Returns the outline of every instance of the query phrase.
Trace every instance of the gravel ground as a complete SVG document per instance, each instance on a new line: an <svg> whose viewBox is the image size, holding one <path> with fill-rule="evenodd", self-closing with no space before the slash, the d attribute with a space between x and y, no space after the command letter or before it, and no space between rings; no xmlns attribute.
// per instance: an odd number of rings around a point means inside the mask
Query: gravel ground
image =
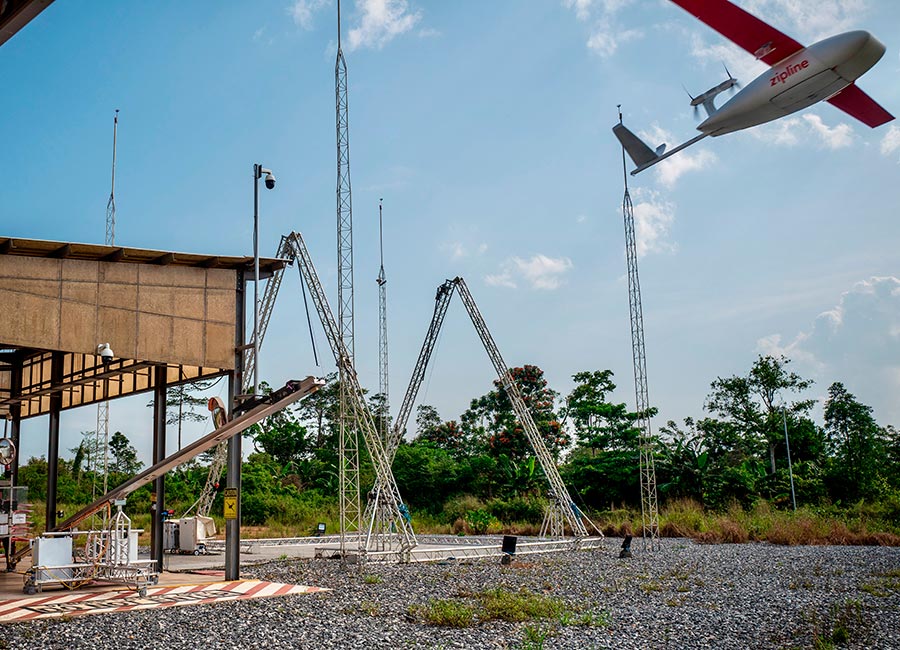
<svg viewBox="0 0 900 650"><path fill-rule="evenodd" d="M642 554L637 540L634 559L618 559L618 540L610 539L602 550L525 558L516 566L501 566L498 560L427 565L348 567L335 560L293 560L246 567L242 576L326 587L332 590L308 595L76 617L72 619L0 625L0 648L87 648L123 650L133 648L349 648L618 648L789 648L832 647L815 642L837 640L833 647L867 648L900 648L900 548L868 547L782 547L765 544L700 545L684 540L663 539L661 552ZM563 600L570 615L515 623L491 621L460 629L428 626L411 609L435 599L454 598L477 605L471 594L501 587L516 591L524 589Z"/></svg>

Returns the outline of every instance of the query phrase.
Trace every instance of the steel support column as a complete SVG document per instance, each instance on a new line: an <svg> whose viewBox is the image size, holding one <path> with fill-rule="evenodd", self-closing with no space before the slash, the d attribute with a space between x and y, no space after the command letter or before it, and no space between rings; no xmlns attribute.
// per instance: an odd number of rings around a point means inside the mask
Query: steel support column
<svg viewBox="0 0 900 650"><path fill-rule="evenodd" d="M238 580L240 576L240 533L241 499L240 493L242 452L241 447L242 434L238 433L228 440L227 447L226 476L226 488L238 488L237 519L227 519L225 523L225 580ZM246 331L245 297L246 285L245 273L238 270L236 287L235 342L234 370L229 377L229 408L233 411L237 394L243 382L243 368Z"/></svg>
<svg viewBox="0 0 900 650"><path fill-rule="evenodd" d="M167 368L163 365L154 367L153 446L152 461L154 465L166 457L165 449L166 435L166 406ZM165 474L154 480L155 503L151 503L151 559L155 559L159 570L163 568L163 523L161 514L165 507Z"/></svg>
<svg viewBox="0 0 900 650"><path fill-rule="evenodd" d="M9 407L10 423L10 437L16 449L16 456L11 466L11 477L13 485L18 485L18 479L20 462L19 461L21 418L21 404L15 403ZM17 397L21 391L22 367L21 356L17 356L17 361L11 366L11 382L10 393L11 397Z"/></svg>
<svg viewBox="0 0 900 650"><path fill-rule="evenodd" d="M46 506L46 530L51 530L56 527L58 467L59 455L59 437L60 415L62 404L62 395L60 391L50 393L48 451L47 459L48 465L47 499ZM62 383L63 367L63 352L53 352L51 362L51 385L56 388Z"/></svg>

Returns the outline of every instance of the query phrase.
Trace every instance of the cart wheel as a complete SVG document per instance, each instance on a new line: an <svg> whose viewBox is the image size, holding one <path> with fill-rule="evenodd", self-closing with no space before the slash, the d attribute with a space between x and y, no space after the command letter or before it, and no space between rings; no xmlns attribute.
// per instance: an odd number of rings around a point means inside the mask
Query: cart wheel
<svg viewBox="0 0 900 650"><path fill-rule="evenodd" d="M198 549L194 549L192 553L195 556L199 556L200 554L200 550Z"/></svg>
<svg viewBox="0 0 900 650"><path fill-rule="evenodd" d="M36 594L36 590L35 585L28 583L26 583L23 588L23 593L27 595L34 595Z"/></svg>
<svg viewBox="0 0 900 650"><path fill-rule="evenodd" d="M146 586L142 586L138 588L138 593L139 597L144 598L147 596L147 590Z"/></svg>

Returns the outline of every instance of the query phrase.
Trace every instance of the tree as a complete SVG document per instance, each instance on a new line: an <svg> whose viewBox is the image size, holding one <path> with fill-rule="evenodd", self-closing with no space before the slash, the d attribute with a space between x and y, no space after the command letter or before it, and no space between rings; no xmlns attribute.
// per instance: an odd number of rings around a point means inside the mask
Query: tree
<svg viewBox="0 0 900 650"><path fill-rule="evenodd" d="M182 449L182 428L184 422L203 422L209 416L205 413L198 413L194 410L199 407L205 408L208 401L206 397L196 395L195 392L204 392L216 384L221 378L215 379L199 380L167 387L166 394L166 425L177 425L177 439L178 449ZM146 405L151 409L154 405L153 399Z"/></svg>
<svg viewBox="0 0 900 650"><path fill-rule="evenodd" d="M671 420L659 429L662 435L660 461L656 464L661 492L672 498L685 497L695 499L709 507L724 507L734 499L748 506L756 493L757 482L766 475L763 465L732 423L711 418L705 418L699 421L689 417L684 419L683 427Z"/></svg>
<svg viewBox="0 0 900 650"><path fill-rule="evenodd" d="M472 401L470 407L462 416L462 427L465 434L482 443L496 456L505 454L515 461L520 461L531 454L531 447L524 433L523 425L517 421L511 402L499 380L494 380L495 389L487 394ZM544 442L551 454L555 456L571 442L570 436L563 430L553 409L558 394L549 388L540 368L532 364L517 368L511 368L510 372Z"/></svg>
<svg viewBox="0 0 900 650"><path fill-rule="evenodd" d="M442 420L436 408L430 405L422 404L417 407L416 424L416 433L417 437L421 437L430 430L440 425Z"/></svg>
<svg viewBox="0 0 900 650"><path fill-rule="evenodd" d="M392 419L389 413L389 406L387 396L382 393L376 393L369 398L369 406L378 433L384 439L388 438L392 427Z"/></svg>
<svg viewBox="0 0 900 650"><path fill-rule="evenodd" d="M415 438L415 442L446 451L452 456L457 459L467 454L470 446L466 434L454 419L428 428Z"/></svg>
<svg viewBox="0 0 900 650"><path fill-rule="evenodd" d="M312 452L312 443L306 427L299 421L297 408L289 406L271 415L246 430L243 435L252 439L255 451L265 453L280 466L283 472L296 469L302 461L308 459ZM264 380L260 385L260 395L268 395L272 393L272 387Z"/></svg>
<svg viewBox="0 0 900 650"><path fill-rule="evenodd" d="M834 474L842 496L853 499L862 498L871 498L877 495L880 470L884 458L883 449L880 439L882 432L872 415L873 409L861 403L839 382L835 382L829 388L824 410L825 426L832 449L839 462L836 466Z"/></svg>
<svg viewBox="0 0 900 650"><path fill-rule="evenodd" d="M614 373L610 370L582 372L573 375L576 384L566 400L565 416L572 421L579 445L591 450L591 454L595 455L599 451L625 451L637 449L640 432L635 425L639 417L638 413L630 412L625 403L613 404L606 401L606 395L615 390L616 386L612 379ZM656 413L656 409L651 409L650 417Z"/></svg>
<svg viewBox="0 0 900 650"><path fill-rule="evenodd" d="M300 421L304 423L311 432L314 438L314 446L318 449L323 449L327 447L334 449L337 445L339 411L340 405L340 385L337 372L333 372L325 377L326 384L300 402L297 412Z"/></svg>
<svg viewBox="0 0 900 650"><path fill-rule="evenodd" d="M771 475L776 473L775 448L784 437L781 410L783 406L794 417L806 416L815 400L800 400L788 403L784 399L784 393L799 393L810 387L813 382L801 378L798 374L785 370L790 360L784 357L759 356L747 376L734 376L727 378L718 378L711 383L711 392L707 398L705 406L707 410L714 412L737 426L748 439L760 445L768 454Z"/></svg>
<svg viewBox="0 0 900 650"><path fill-rule="evenodd" d="M137 452L126 437L121 432L116 431L110 439L109 444L110 451L113 458L112 470L121 474L136 474L144 464L137 459Z"/></svg>

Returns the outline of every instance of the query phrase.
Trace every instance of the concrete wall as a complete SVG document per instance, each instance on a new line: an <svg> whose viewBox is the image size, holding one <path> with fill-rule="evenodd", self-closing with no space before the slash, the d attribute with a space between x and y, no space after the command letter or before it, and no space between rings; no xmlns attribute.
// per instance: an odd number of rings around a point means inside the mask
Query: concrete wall
<svg viewBox="0 0 900 650"><path fill-rule="evenodd" d="M234 367L235 301L236 271L179 266L168 266L0 255L0 344L94 354L97 344L108 341L117 357L228 369Z"/></svg>

